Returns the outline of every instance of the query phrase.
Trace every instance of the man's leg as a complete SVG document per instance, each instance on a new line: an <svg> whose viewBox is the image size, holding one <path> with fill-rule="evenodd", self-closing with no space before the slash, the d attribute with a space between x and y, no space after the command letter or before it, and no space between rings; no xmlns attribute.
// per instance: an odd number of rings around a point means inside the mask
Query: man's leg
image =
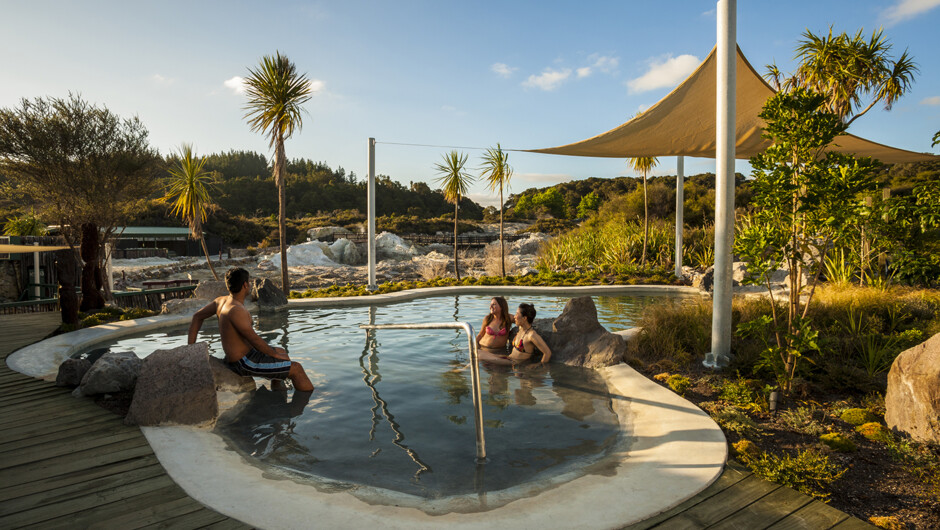
<svg viewBox="0 0 940 530"><path fill-rule="evenodd" d="M314 386L306 374L300 363L292 361L289 376L296 391L309 392L314 390Z"/></svg>

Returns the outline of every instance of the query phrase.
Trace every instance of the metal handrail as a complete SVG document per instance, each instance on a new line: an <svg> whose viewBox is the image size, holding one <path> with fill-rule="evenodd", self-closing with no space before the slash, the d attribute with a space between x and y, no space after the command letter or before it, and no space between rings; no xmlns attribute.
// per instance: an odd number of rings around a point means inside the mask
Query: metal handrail
<svg viewBox="0 0 940 530"><path fill-rule="evenodd" d="M444 323L390 324L361 324L359 328L368 330L389 329L462 329L468 334L468 347L470 355L470 366L476 437L476 463L485 463L486 456L483 426L482 402L476 339L472 325L465 322L450 322Z"/></svg>

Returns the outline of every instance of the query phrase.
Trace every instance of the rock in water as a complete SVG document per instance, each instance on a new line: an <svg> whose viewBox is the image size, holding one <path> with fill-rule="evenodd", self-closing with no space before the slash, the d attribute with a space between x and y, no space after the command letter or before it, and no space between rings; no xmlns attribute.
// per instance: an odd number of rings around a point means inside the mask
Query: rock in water
<svg viewBox="0 0 940 530"><path fill-rule="evenodd" d="M59 367L58 373L56 379L56 386L69 386L74 387L80 385L83 377L91 367L92 363L86 359L68 358Z"/></svg>
<svg viewBox="0 0 940 530"><path fill-rule="evenodd" d="M547 319L536 319L533 326L546 342L553 352L552 361L572 366L580 366L590 368L601 368L621 363L626 350L626 344L623 338L606 330L598 321L596 307L590 295L569 300L560 316L552 322Z"/></svg>
<svg viewBox="0 0 940 530"><path fill-rule="evenodd" d="M226 366L223 360L210 356L208 360L217 391L225 391L238 393L255 391L257 387L254 379L249 376L240 376Z"/></svg>
<svg viewBox="0 0 940 530"><path fill-rule="evenodd" d="M202 342L167 350L156 350L144 360L131 405L125 420L128 425L154 426L165 425L200 425L213 423L218 415L219 407L216 392L216 385L210 365L207 343Z"/></svg>
<svg viewBox="0 0 940 530"><path fill-rule="evenodd" d="M77 393L84 396L134 390L143 361L132 352L109 352L98 359L88 370L83 377Z"/></svg>
<svg viewBox="0 0 940 530"><path fill-rule="evenodd" d="M886 411L885 418L888 427L907 433L916 440L935 443L940 442L940 334L936 334L925 342L903 352L895 359L889 372L887 390L885 398Z"/></svg>
<svg viewBox="0 0 940 530"><path fill-rule="evenodd" d="M288 302L287 298L281 289L274 284L270 279L264 278L265 279L255 278L252 291L252 299L257 301L260 310L268 311L286 309Z"/></svg>

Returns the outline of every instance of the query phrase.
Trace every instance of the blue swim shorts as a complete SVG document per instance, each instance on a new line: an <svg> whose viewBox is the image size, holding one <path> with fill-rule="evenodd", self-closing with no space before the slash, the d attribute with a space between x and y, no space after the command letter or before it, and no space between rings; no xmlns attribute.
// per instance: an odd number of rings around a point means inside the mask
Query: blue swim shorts
<svg viewBox="0 0 940 530"><path fill-rule="evenodd" d="M265 354L252 347L247 354L236 362L230 363L226 363L229 369L240 375L244 376L261 377L269 379L287 379L290 371L291 361L278 359Z"/></svg>

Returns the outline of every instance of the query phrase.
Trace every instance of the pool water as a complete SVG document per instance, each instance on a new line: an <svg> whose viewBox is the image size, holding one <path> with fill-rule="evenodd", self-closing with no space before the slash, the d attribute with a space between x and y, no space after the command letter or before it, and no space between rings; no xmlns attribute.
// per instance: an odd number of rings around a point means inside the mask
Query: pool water
<svg viewBox="0 0 940 530"><path fill-rule="evenodd" d="M552 484L552 478L610 472L603 458L629 444L603 378L596 371L553 364L518 368L481 365L483 414L487 454L487 463L475 463L475 438L472 395L466 336L453 330L360 330L358 324L380 324L467 321L477 330L488 309L490 296L461 295L425 298L391 305L291 310L287 313L263 314L256 319L258 332L268 343L286 348L293 359L302 363L316 388L312 395L291 391L273 391L261 386L244 404L220 416L216 429L232 447L271 472L333 490L363 490L371 502L378 492L390 492L398 504L402 495L420 500L516 489L524 496L537 493L527 484ZM627 329L652 297L594 297L600 322L610 330ZM113 351L133 351L139 355L186 344L185 327L136 338L126 338L104 346ZM523 300L534 304L541 319L559 316L568 297L526 296ZM199 338L208 342L213 356L222 356L216 325L207 321ZM520 300L510 300L510 311L514 311Z"/></svg>

